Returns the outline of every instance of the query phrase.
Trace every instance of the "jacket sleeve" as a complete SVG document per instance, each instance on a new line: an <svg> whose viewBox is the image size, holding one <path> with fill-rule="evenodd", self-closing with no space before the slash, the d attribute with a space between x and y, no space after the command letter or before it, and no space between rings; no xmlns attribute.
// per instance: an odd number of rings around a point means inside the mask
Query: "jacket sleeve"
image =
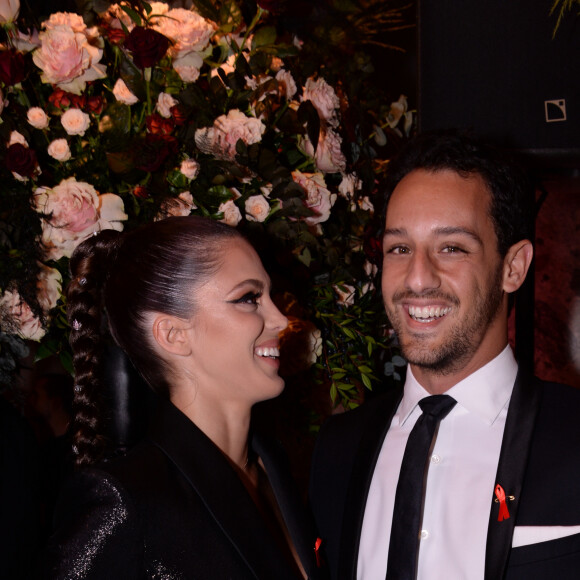
<svg viewBox="0 0 580 580"><path fill-rule="evenodd" d="M143 577L143 540L139 515L130 497L117 480L105 472L95 469L86 469L74 475L64 488L55 512L54 532L49 542L41 565L40 578L53 580L76 579L107 580L113 577L131 580Z"/></svg>

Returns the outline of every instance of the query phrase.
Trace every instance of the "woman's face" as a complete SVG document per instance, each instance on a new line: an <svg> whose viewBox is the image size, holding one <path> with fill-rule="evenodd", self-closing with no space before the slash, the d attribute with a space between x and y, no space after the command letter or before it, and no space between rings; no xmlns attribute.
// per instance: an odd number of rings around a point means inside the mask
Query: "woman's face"
<svg viewBox="0 0 580 580"><path fill-rule="evenodd" d="M244 239L225 242L220 267L212 277L195 291L196 313L193 317L190 333L192 352L190 371L194 378L196 386L196 396L210 397L221 403L234 402L253 403L277 396L283 390L284 382L278 375L279 361L279 333L287 327L287 320L270 299L270 280L256 252Z"/></svg>

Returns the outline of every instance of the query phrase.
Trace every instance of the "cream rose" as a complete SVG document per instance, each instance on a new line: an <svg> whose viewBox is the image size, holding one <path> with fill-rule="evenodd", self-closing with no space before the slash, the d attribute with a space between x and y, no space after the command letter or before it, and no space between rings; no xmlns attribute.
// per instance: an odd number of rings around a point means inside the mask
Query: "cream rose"
<svg viewBox="0 0 580 580"><path fill-rule="evenodd" d="M342 284L340 285L334 285L333 288L337 296L337 303L348 307L354 304L356 293L356 289L354 286L346 284Z"/></svg>
<svg viewBox="0 0 580 580"><path fill-rule="evenodd" d="M338 187L338 191L340 196L348 200L350 200L353 196L355 191L359 190L362 186L362 182L355 173L351 173L353 174L343 175L342 180Z"/></svg>
<svg viewBox="0 0 580 580"><path fill-rule="evenodd" d="M9 147L12 145L16 144L20 144L26 147L28 147L28 143L24 136L20 133L17 131L11 131L8 142L7 147Z"/></svg>
<svg viewBox="0 0 580 580"><path fill-rule="evenodd" d="M167 118L171 118L171 108L178 104L178 101L171 95L162 91L159 95L157 102L156 109L162 117Z"/></svg>
<svg viewBox="0 0 580 580"><path fill-rule="evenodd" d="M28 110L27 115L27 119L29 124L33 126L34 128L42 130L47 128L49 124L49 117L42 108L38 107L33 107Z"/></svg>
<svg viewBox="0 0 580 580"><path fill-rule="evenodd" d="M52 141L49 145L47 151L49 155L58 161L62 162L67 161L71 158L71 152L67 140L63 138L61 138Z"/></svg>
<svg viewBox="0 0 580 580"><path fill-rule="evenodd" d="M61 123L68 135L78 135L83 136L90 125L90 116L77 108L70 108L61 116Z"/></svg>
<svg viewBox="0 0 580 580"><path fill-rule="evenodd" d="M268 201L261 195L256 195L248 198L245 203L245 209L247 221L264 222L270 211L270 207Z"/></svg>
<svg viewBox="0 0 580 580"><path fill-rule="evenodd" d="M303 173L297 170L292 173L293 180L300 185L305 190L306 196L305 205L313 211L314 215L307 217L304 221L310 225L315 225L323 222L329 219L331 209L338 195L332 193L327 189L322 173L316 173L315 174Z"/></svg>
<svg viewBox="0 0 580 580"><path fill-rule="evenodd" d="M241 212L233 200L229 200L219 205L218 211L224 214L223 218L220 221L234 227L238 225L242 218Z"/></svg>
<svg viewBox="0 0 580 580"><path fill-rule="evenodd" d="M186 159L181 162L180 171L187 179L192 180L196 178L200 171L200 167L196 160L192 159Z"/></svg>
<svg viewBox="0 0 580 580"><path fill-rule="evenodd" d="M245 144L249 145L260 141L266 127L259 119L248 117L239 110L235 109L229 111L227 115L222 115L215 120L213 127L198 129L195 133L196 144L202 152L210 154L219 159L234 160L236 155L236 143L241 139Z"/></svg>
<svg viewBox="0 0 580 580"><path fill-rule="evenodd" d="M116 82L113 88L113 94L118 102L128 105L132 105L138 102L139 100L130 90L125 83L120 77Z"/></svg>
<svg viewBox="0 0 580 580"><path fill-rule="evenodd" d="M91 184L79 182L73 177L64 180L58 185L51 189L41 187L36 190L34 196L34 209L44 216L41 242L44 246L46 258L57 260L63 256L70 257L76 246L93 233L105 229L113 229L119 231L123 229L122 221L126 220L128 216L124 213L123 200L116 195L109 193L99 195Z"/></svg>
<svg viewBox="0 0 580 580"><path fill-rule="evenodd" d="M338 126L338 121L337 110L340 106L340 101L334 90L334 88L330 85L321 77L315 80L312 77L308 79L304 88L302 100L310 100L318 112L321 118L329 125L333 127Z"/></svg>

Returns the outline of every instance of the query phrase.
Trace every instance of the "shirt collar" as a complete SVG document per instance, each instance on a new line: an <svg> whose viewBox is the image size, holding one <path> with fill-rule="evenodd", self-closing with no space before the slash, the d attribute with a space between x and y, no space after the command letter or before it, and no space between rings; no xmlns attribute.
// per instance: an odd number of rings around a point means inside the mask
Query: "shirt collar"
<svg viewBox="0 0 580 580"><path fill-rule="evenodd" d="M463 407L470 413L476 414L487 424L492 425L509 401L518 370L517 364L510 346L508 344L503 351L488 363L449 389L446 393L454 398L459 406ZM407 373L403 396L398 411L401 425L407 420L421 399L430 395L420 384L414 376L409 365Z"/></svg>

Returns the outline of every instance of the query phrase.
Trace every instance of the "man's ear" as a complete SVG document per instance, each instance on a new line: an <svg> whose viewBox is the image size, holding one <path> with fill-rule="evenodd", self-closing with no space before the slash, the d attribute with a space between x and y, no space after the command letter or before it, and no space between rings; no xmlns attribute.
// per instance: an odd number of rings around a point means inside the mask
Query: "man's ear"
<svg viewBox="0 0 580 580"><path fill-rule="evenodd" d="M192 325L191 321L187 321L176 317L163 314L159 314L154 317L152 328L153 336L158 345L164 350L178 356L189 356L191 353L191 348L189 334Z"/></svg>
<svg viewBox="0 0 580 580"><path fill-rule="evenodd" d="M521 240L509 248L504 260L503 290L507 293L513 293L523 284L531 263L533 255L533 248L532 243L528 240Z"/></svg>

